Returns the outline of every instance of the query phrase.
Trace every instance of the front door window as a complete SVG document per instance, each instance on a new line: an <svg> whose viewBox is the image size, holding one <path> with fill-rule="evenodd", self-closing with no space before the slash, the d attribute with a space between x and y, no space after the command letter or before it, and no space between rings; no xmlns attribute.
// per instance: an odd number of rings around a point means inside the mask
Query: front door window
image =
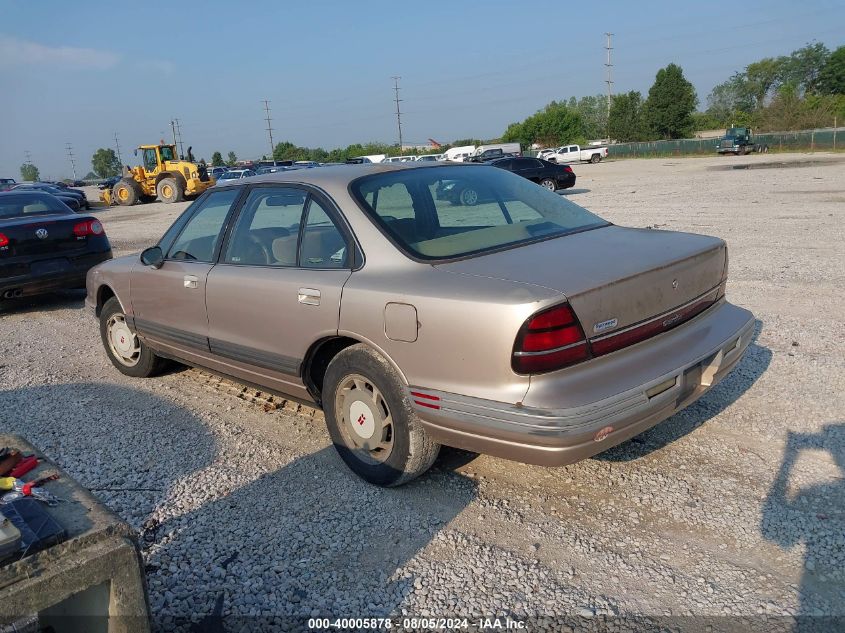
<svg viewBox="0 0 845 633"><path fill-rule="evenodd" d="M149 172L157 170L158 164L156 153L156 149L149 148L144 150L144 154L143 158L144 162L144 169Z"/></svg>

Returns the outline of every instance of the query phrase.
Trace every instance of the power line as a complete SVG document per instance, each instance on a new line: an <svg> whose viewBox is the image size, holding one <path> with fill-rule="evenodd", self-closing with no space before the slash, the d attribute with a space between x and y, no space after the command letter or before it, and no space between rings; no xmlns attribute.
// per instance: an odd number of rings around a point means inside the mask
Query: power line
<svg viewBox="0 0 845 633"><path fill-rule="evenodd" d="M118 133L116 131L114 134L114 140L115 140L117 156L118 160L122 167L123 165L120 148L118 137Z"/></svg>
<svg viewBox="0 0 845 633"><path fill-rule="evenodd" d="M399 150L401 155L403 150L402 129L401 121L400 102L403 100L399 98L399 84L400 76L393 76L394 83L395 99L398 131L399 143Z"/></svg>
<svg viewBox="0 0 845 633"><path fill-rule="evenodd" d="M265 119L267 123L267 131L269 136L270 148L270 153L269 157L273 160L274 145L272 133L273 129L271 125L270 107L269 106L270 100L263 100L266 117Z"/></svg>
<svg viewBox="0 0 845 633"><path fill-rule="evenodd" d="M70 162L72 166L73 176L75 181L77 178L77 172L76 174L74 155L72 150L72 146L70 143L66 143L66 148Z"/></svg>

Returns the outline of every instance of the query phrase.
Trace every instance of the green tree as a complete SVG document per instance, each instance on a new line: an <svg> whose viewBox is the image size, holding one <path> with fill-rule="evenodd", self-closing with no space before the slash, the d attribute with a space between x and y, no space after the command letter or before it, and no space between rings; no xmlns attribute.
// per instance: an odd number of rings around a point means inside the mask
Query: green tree
<svg viewBox="0 0 845 633"><path fill-rule="evenodd" d="M212 155L211 163L213 167L223 166L224 164L223 158L221 152L215 151Z"/></svg>
<svg viewBox="0 0 845 633"><path fill-rule="evenodd" d="M502 141L507 142L518 141L522 146L528 147L535 142L547 146L552 146L585 140L583 133L581 116L562 102L553 101L542 110L528 117L523 122L510 124L502 136Z"/></svg>
<svg viewBox="0 0 845 633"><path fill-rule="evenodd" d="M740 113L747 117L757 106L753 91L748 81L746 74L737 72L728 80L715 86L708 97L708 107L706 112L719 121L721 126L725 127L730 126L732 122L740 118Z"/></svg>
<svg viewBox="0 0 845 633"><path fill-rule="evenodd" d="M93 155L91 161L94 172L101 178L109 178L117 176L121 173L122 167L114 150L109 148L99 148Z"/></svg>
<svg viewBox="0 0 845 633"><path fill-rule="evenodd" d="M804 47L794 51L782 62L781 79L780 84L793 84L798 90L799 96L808 93L815 93L819 91L821 74L828 61L831 54L825 45L819 42L812 44L808 44Z"/></svg>
<svg viewBox="0 0 845 633"><path fill-rule="evenodd" d="M21 165L20 170L21 176L24 181L38 181L40 178L39 170L36 166L30 163L25 163Z"/></svg>
<svg viewBox="0 0 845 633"><path fill-rule="evenodd" d="M821 93L831 95L836 94L845 95L845 46L839 46L829 57L820 73L819 80L819 88Z"/></svg>
<svg viewBox="0 0 845 633"><path fill-rule="evenodd" d="M705 112L696 112L692 114L693 124L693 128L694 132L697 132L705 130L714 130L723 127L722 122L713 116Z"/></svg>
<svg viewBox="0 0 845 633"><path fill-rule="evenodd" d="M597 139L604 138L608 131L607 127L608 121L608 108L607 95L589 95L577 99L573 97L568 101L567 106L579 114L582 122L582 130L579 136L589 139Z"/></svg>
<svg viewBox="0 0 845 633"><path fill-rule="evenodd" d="M692 114L696 108L698 101L694 87L683 75L681 67L673 63L657 72L655 81L649 91L648 96L643 106L643 120L653 137L663 139L672 139L688 137L693 130Z"/></svg>
<svg viewBox="0 0 845 633"><path fill-rule="evenodd" d="M228 160L226 161L226 165L230 167L235 167L237 163L237 157L234 151L229 151L228 154Z"/></svg>
<svg viewBox="0 0 845 633"><path fill-rule="evenodd" d="M645 140L647 136L642 119L642 94L636 90L631 92L614 95L612 99L609 120L609 130L610 138L618 141L625 142Z"/></svg>

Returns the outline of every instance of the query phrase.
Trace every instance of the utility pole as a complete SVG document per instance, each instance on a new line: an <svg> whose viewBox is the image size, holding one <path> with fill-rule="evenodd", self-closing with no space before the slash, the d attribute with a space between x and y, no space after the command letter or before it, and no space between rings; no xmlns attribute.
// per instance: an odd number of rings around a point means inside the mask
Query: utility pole
<svg viewBox="0 0 845 633"><path fill-rule="evenodd" d="M607 141L610 142L610 137L609 126L613 84L612 71L613 67L611 53L612 49L612 37L613 33L606 32L606 54L607 56L605 66L606 66L607 102Z"/></svg>
<svg viewBox="0 0 845 633"><path fill-rule="evenodd" d="M32 164L31 157L31 152L28 150L25 151L26 159L26 164Z"/></svg>
<svg viewBox="0 0 845 633"><path fill-rule="evenodd" d="M78 179L75 167L74 155L72 150L72 146L70 143L66 143L66 148L70 162L72 166L73 176L74 180Z"/></svg>
<svg viewBox="0 0 845 633"><path fill-rule="evenodd" d="M393 76L394 83L395 99L398 131L399 143L399 148L400 156L403 152L402 128L401 121L400 102L403 100L399 98L399 84L400 76Z"/></svg>
<svg viewBox="0 0 845 633"><path fill-rule="evenodd" d="M118 137L118 133L116 131L114 134L114 138L116 145L116 147L117 157L120 164L122 169L123 165L120 148Z"/></svg>
<svg viewBox="0 0 845 633"><path fill-rule="evenodd" d="M175 122L176 132L178 139L180 158L184 159L184 152L181 133L181 128L179 119L175 117Z"/></svg>
<svg viewBox="0 0 845 633"><path fill-rule="evenodd" d="M267 131L269 136L270 150L269 158L274 161L274 145L272 133L273 129L271 125L270 107L269 105L270 101L266 99L263 100L265 112L266 115L265 120L267 123Z"/></svg>
<svg viewBox="0 0 845 633"><path fill-rule="evenodd" d="M173 142L174 146L177 145L176 127L175 120L172 119L171 122L170 121L173 137Z"/></svg>

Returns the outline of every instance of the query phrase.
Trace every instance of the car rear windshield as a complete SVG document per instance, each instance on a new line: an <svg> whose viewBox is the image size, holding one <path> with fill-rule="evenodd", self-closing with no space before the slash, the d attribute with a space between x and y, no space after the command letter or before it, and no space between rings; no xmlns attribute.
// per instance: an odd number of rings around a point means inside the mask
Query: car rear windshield
<svg viewBox="0 0 845 633"><path fill-rule="evenodd" d="M60 201L52 196L35 194L16 194L12 195L0 195L0 218L8 218L39 214L71 213L71 210Z"/></svg>
<svg viewBox="0 0 845 633"><path fill-rule="evenodd" d="M408 254L414 258L429 260L453 259L605 226L609 223L558 194L549 191L522 177L495 167L466 165L427 167L382 173L357 179L351 183L350 190L366 213Z"/></svg>

